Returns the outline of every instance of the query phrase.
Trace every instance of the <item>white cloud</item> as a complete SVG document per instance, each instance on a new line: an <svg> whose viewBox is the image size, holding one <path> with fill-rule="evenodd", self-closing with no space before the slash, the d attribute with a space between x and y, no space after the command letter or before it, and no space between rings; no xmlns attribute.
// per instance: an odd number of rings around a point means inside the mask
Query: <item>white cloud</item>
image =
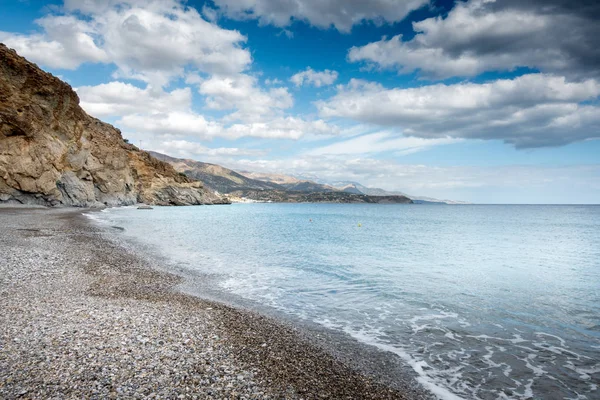
<svg viewBox="0 0 600 400"><path fill-rule="evenodd" d="M244 137L253 137L275 139L297 139L308 136L331 136L340 134L340 129L321 120L310 120L299 117L279 115L282 108L291 106L292 99L286 88L273 88L268 91L263 91L255 85L255 79L245 75L240 75L241 82L214 76L201 82L202 92L208 96L208 104L215 109L233 109L238 110L219 120L211 120L193 110L191 88L174 89L170 92L148 86L144 89L122 82L112 82L95 86L85 86L76 89L84 109L92 115L100 117L118 117L116 124L121 128L137 135L144 134L150 137L193 137L205 140L221 137L233 140Z"/></svg>
<svg viewBox="0 0 600 400"><path fill-rule="evenodd" d="M238 123L227 125L215 121L211 121L200 115L193 112L170 112L166 113L142 114L133 114L122 117L117 123L127 130L149 134L164 136L195 137L204 140L211 140L217 137L233 140L245 137L250 137L270 139L291 139L296 140L307 135L334 135L340 132L338 128L328 124L322 120L306 120L294 117L280 117L258 122Z"/></svg>
<svg viewBox="0 0 600 400"><path fill-rule="evenodd" d="M373 154L387 152L393 152L399 155L404 155L422 151L434 146L457 143L459 139L444 138L434 139L426 139L414 137L410 137L398 136L391 132L380 132L372 133L337 142L329 145L312 149L305 154L310 155L359 155Z"/></svg>
<svg viewBox="0 0 600 400"><path fill-rule="evenodd" d="M301 86L305 84L311 84L317 88L333 84L338 78L338 72L336 71L326 70L318 72L313 70L309 67L304 71L300 72L292 76L289 80L297 86Z"/></svg>
<svg viewBox="0 0 600 400"><path fill-rule="evenodd" d="M213 0L224 14L234 19L258 19L261 24L270 24L280 27L290 26L294 20L301 20L320 28L328 28L332 26L343 32L349 32L354 24L358 24L366 20L379 24L401 21L411 11L419 8L429 2L425 0L382 0L360 1L333 0Z"/></svg>
<svg viewBox="0 0 600 400"><path fill-rule="evenodd" d="M17 50L20 55L39 63L54 68L75 69L84 62L103 63L109 60L107 53L95 43L96 31L91 25L72 16L59 16L51 18L46 18L36 21L45 29L45 34L37 34L25 35L0 31L0 41Z"/></svg>
<svg viewBox="0 0 600 400"><path fill-rule="evenodd" d="M218 16L218 11L211 7L205 4L202 8L202 15L209 21L214 22L218 19L219 15Z"/></svg>
<svg viewBox="0 0 600 400"><path fill-rule="evenodd" d="M137 113L150 113L176 111L185 111L191 109L192 97L191 88L176 89L170 92L165 92L160 89L153 89L149 87L142 89L127 83L114 81L109 83L92 86L83 86L75 89L82 100L81 105L88 113L96 117L120 116Z"/></svg>
<svg viewBox="0 0 600 400"><path fill-rule="evenodd" d="M277 111L286 109L293 106L293 99L287 89L283 87L272 88L268 90L264 90L259 87L257 79L251 76L244 74L239 74L234 76L225 76L215 75L201 82L199 88L199 92L206 96L206 104L208 108L219 110L237 110L227 118L230 120L256 121Z"/></svg>
<svg viewBox="0 0 600 400"><path fill-rule="evenodd" d="M141 0L99 1L90 0L86 1L65 1L66 15L49 15L37 21L45 32L28 36L0 32L0 39L31 60L53 67L74 69L85 61L114 63L118 66L117 76L144 80L156 86L163 86L175 77L183 75L186 65L207 73L236 74L245 70L252 61L249 51L241 47L247 38L237 31L224 29L207 21L193 8L187 7L177 0Z"/></svg>
<svg viewBox="0 0 600 400"><path fill-rule="evenodd" d="M235 124L227 128L225 131L226 136L232 138L244 137L245 136L267 138L278 138L297 139L309 135L321 135L330 136L339 134L339 129L335 125L331 125L323 120L308 120L298 117L282 117L262 122L255 122L244 124Z"/></svg>
<svg viewBox="0 0 600 400"><path fill-rule="evenodd" d="M185 140L171 140L169 141L162 141L155 145L156 151L176 157L183 157L188 158L193 156L212 157L256 157L263 156L267 154L266 150L252 149L246 149L230 147L209 148L199 143Z"/></svg>
<svg viewBox="0 0 600 400"><path fill-rule="evenodd" d="M283 83L280 79L276 78L270 79L268 78L264 80L265 84L269 86L274 85L282 85Z"/></svg>
<svg viewBox="0 0 600 400"><path fill-rule="evenodd" d="M122 117L117 124L127 129L152 135L189 136L194 136L202 139L209 140L215 137L222 135L222 126L218 123L208 120L201 115L191 112L176 111L172 112L145 114L129 114Z"/></svg>
<svg viewBox="0 0 600 400"><path fill-rule="evenodd" d="M327 126L323 121L308 121L301 118L286 117L283 112L293 106L293 98L286 87L261 88L257 78L243 72L252 61L249 51L240 47L247 39L237 31L223 29L203 19L197 11L176 0L114 0L108 1L89 0L81 2L69 1L65 3L66 16L50 15L39 21L48 37L67 20L74 24L73 31L89 31L95 45L106 54L106 62L113 62L119 67L115 77L140 79L148 83L145 90L123 82L113 82L92 87L80 87L78 91L84 108L92 114L103 117L118 117L118 125L137 134L142 133L151 136L193 137L208 140L217 137L233 139L247 136L256 137L297 139L305 135L322 134L335 134L336 128ZM204 96L205 109L231 112L221 120L214 120L194 111L191 89L187 87L166 92L161 88L176 77L184 77L187 85L197 85L199 93ZM57 40L64 40L57 34Z"/></svg>
<svg viewBox="0 0 600 400"><path fill-rule="evenodd" d="M594 80L578 82L567 82L565 78L542 74L531 74L512 79L499 80L484 84L462 83L450 85L441 84L405 89L387 89L379 84L353 80L347 86L338 86L338 93L330 99L316 103L322 117L344 117L357 121L400 128L404 135L425 138L457 138L500 139L519 147L531 147L561 145L600 136L600 110L598 106L582 102L596 99L600 94L600 83Z"/></svg>
<svg viewBox="0 0 600 400"><path fill-rule="evenodd" d="M198 85L202 83L205 79L204 77L197 73L189 73L185 75L185 83L189 85Z"/></svg>
<svg viewBox="0 0 600 400"><path fill-rule="evenodd" d="M544 72L560 73L575 77L588 76L600 76L600 51L599 47L600 27L593 13L600 14L600 5L590 5L586 12L585 7L569 6L566 2L554 1L521 1L471 0L467 2L458 2L445 19L439 16L412 23L417 36L404 42L401 35L349 49L348 58L351 62L364 61L383 68L394 68L403 74L418 70L423 76L433 78L446 78L456 76L474 76L486 71L503 70L512 70L518 67L527 67L539 69Z"/></svg>

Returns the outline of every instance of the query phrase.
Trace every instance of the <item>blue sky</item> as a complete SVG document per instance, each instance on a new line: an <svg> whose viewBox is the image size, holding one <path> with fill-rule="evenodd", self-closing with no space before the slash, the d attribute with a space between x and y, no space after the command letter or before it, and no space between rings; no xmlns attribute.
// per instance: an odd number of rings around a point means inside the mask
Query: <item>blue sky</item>
<svg viewBox="0 0 600 400"><path fill-rule="evenodd" d="M413 0L373 0L365 3L340 0L224 0L200 1L157 0L3 1L0 17L0 40L75 87L87 112L119 127L127 139L144 148L176 156L217 163L238 170L285 173L330 182L357 181L365 185L417 195L485 203L600 203L600 48L599 7L564 1L469 0L464 2Z"/></svg>

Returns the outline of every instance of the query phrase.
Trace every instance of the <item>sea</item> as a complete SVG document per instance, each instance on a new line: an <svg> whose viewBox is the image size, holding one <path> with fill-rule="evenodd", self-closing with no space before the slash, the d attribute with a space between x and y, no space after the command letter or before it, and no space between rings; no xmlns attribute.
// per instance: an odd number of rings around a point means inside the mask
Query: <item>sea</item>
<svg viewBox="0 0 600 400"><path fill-rule="evenodd" d="M287 316L290 321L305 321L350 337L359 343L398 357L424 389L441 399L600 399L600 206L536 205L434 205L318 204L235 204L227 206L157 207L148 211L129 207L108 209L90 216L100 224L115 228L112 234L133 245L157 253L169 261L166 268L206 277L211 289Z"/></svg>

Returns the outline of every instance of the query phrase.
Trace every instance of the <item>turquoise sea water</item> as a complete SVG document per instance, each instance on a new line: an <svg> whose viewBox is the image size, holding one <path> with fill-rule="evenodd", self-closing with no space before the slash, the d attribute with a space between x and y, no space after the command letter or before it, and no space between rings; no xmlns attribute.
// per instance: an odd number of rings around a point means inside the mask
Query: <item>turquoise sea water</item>
<svg viewBox="0 0 600 400"><path fill-rule="evenodd" d="M126 228L114 234L152 247L170 259L176 267L212 275L219 289L323 326L349 334L360 341L399 355L414 370L423 386L441 398L490 399L504 398L599 399L600 391L600 206L470 206L287 204L241 204L228 206L165 208L143 211L130 208L112 209L96 214L101 223Z"/></svg>

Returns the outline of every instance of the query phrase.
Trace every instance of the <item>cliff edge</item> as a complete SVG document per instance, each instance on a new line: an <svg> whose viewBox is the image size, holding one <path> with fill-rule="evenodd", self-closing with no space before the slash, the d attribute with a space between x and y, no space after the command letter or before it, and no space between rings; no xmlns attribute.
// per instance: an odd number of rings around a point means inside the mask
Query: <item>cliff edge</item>
<svg viewBox="0 0 600 400"><path fill-rule="evenodd" d="M79 105L79 98L69 85L43 70L0 43L0 203L14 203L53 206L79 206L83 207L127 205L140 202L157 205L221 204L227 202L201 184L179 173L169 164L158 160L147 153L124 141L119 130L110 125L88 115Z"/></svg>

